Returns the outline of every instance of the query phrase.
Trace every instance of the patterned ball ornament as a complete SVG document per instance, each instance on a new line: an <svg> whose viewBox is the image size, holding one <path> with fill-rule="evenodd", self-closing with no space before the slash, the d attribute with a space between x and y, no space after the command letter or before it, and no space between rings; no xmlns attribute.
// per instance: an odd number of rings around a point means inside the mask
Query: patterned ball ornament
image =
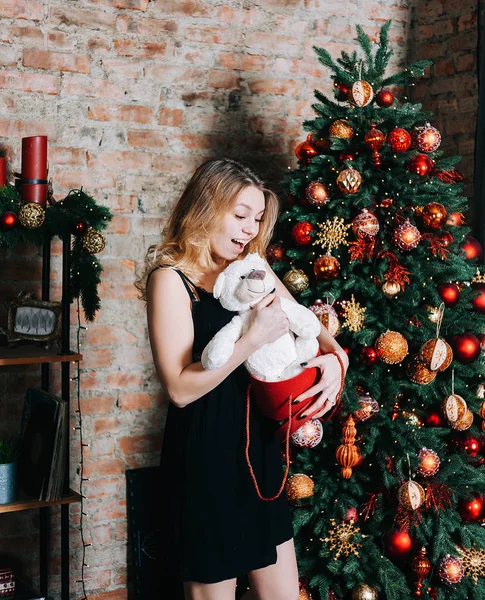
<svg viewBox="0 0 485 600"><path fill-rule="evenodd" d="M354 130L350 124L347 120L336 120L330 125L329 130L329 137L336 137L346 139L351 139L354 135Z"/></svg>
<svg viewBox="0 0 485 600"><path fill-rule="evenodd" d="M443 371L449 367L453 359L453 352L451 347L443 338L436 338L429 340L422 345L419 355L420 360L430 371Z"/></svg>
<svg viewBox="0 0 485 600"><path fill-rule="evenodd" d="M374 92L372 87L367 81L359 80L354 82L348 93L348 99L350 103L358 107L363 107L368 105L372 101L374 96Z"/></svg>
<svg viewBox="0 0 485 600"><path fill-rule="evenodd" d="M390 90L383 88L377 93L376 98L376 103L381 107L386 108L392 106L394 100L394 96Z"/></svg>
<svg viewBox="0 0 485 600"><path fill-rule="evenodd" d="M410 480L399 487L398 494L398 501L405 510L416 510L423 504L426 498L425 489L415 481Z"/></svg>
<svg viewBox="0 0 485 600"><path fill-rule="evenodd" d="M44 208L40 205L35 203L28 203L23 205L19 212L19 221L22 226L28 229L36 229L42 226L45 220L45 212Z"/></svg>
<svg viewBox="0 0 485 600"><path fill-rule="evenodd" d="M314 494L314 483L311 478L304 474L296 474L288 478L286 485L286 490L289 501L293 503L297 503L312 497Z"/></svg>
<svg viewBox="0 0 485 600"><path fill-rule="evenodd" d="M359 396L359 408L355 411L354 416L357 421L366 421L379 411L379 406L378 402L369 396Z"/></svg>
<svg viewBox="0 0 485 600"><path fill-rule="evenodd" d="M379 222L376 216L371 212L365 208L352 220L352 230L356 237L375 237L379 230Z"/></svg>
<svg viewBox="0 0 485 600"><path fill-rule="evenodd" d="M340 263L336 258L329 254L321 256L314 262L314 273L317 279L321 280L330 281L336 279L340 271Z"/></svg>
<svg viewBox="0 0 485 600"><path fill-rule="evenodd" d="M388 364L397 364L401 362L408 353L408 343L405 337L401 333L394 331L389 331L390 330L380 335L375 342L375 349L380 360Z"/></svg>
<svg viewBox="0 0 485 600"><path fill-rule="evenodd" d="M463 565L461 560L456 557L453 557L447 554L440 564L438 572L439 577L442 581L451 585L454 585L460 582L463 578L464 574L464 570Z"/></svg>
<svg viewBox="0 0 485 600"><path fill-rule="evenodd" d="M309 281L308 277L303 270L299 269L292 269L284 275L282 280L285 285L289 291L296 294L300 293L309 287Z"/></svg>
<svg viewBox="0 0 485 600"><path fill-rule="evenodd" d="M376 588L369 585L365 583L360 583L352 589L352 593L351 600L378 600L378 593Z"/></svg>
<svg viewBox="0 0 485 600"><path fill-rule="evenodd" d="M399 283L395 282L385 282L382 286L382 290L385 295L389 297L394 297L398 294L399 294L401 290L401 286Z"/></svg>
<svg viewBox="0 0 485 600"><path fill-rule="evenodd" d="M431 229L438 229L442 227L447 223L448 214L445 208L442 204L435 202L432 203L430 203L424 207L421 213L421 217L425 226Z"/></svg>
<svg viewBox="0 0 485 600"><path fill-rule="evenodd" d="M314 228L313 228L312 224L306 221L302 221L295 224L292 229L292 238L298 245L305 246L312 242L312 238L311 234Z"/></svg>
<svg viewBox="0 0 485 600"><path fill-rule="evenodd" d="M318 317L320 321L325 327L328 331L332 337L336 337L340 330L340 323L339 318L336 311L332 305L324 303L319 299L314 302L314 304L308 308Z"/></svg>
<svg viewBox="0 0 485 600"><path fill-rule="evenodd" d="M422 448L418 455L418 460L419 462L418 466L417 473L425 477L429 477L434 475L438 472L440 465L440 459L438 455L435 451L426 448Z"/></svg>
<svg viewBox="0 0 485 600"><path fill-rule="evenodd" d="M434 161L428 156L424 154L417 154L409 160L406 165L406 168L410 171L417 174L422 177L432 173L434 169Z"/></svg>
<svg viewBox="0 0 485 600"><path fill-rule="evenodd" d="M421 127L416 127L413 129L412 136L413 146L422 152L433 152L438 149L441 143L441 135L439 130L427 123Z"/></svg>
<svg viewBox="0 0 485 600"><path fill-rule="evenodd" d="M437 291L440 297L443 301L446 307L450 308L456 305L460 298L460 291L457 285L453 283L445 283L441 284L437 287Z"/></svg>
<svg viewBox="0 0 485 600"><path fill-rule="evenodd" d="M409 251L417 247L421 239L421 235L418 229L407 220L394 230L393 236L393 240L397 247L404 251Z"/></svg>
<svg viewBox="0 0 485 600"><path fill-rule="evenodd" d="M426 385L432 382L437 376L437 372L429 370L426 366L421 363L418 355L414 355L410 357L410 358L406 366L406 374L411 381L419 385Z"/></svg>
<svg viewBox="0 0 485 600"><path fill-rule="evenodd" d="M103 234L95 229L90 227L82 238L82 244L85 250L92 254L98 253L103 251L106 245L106 240Z"/></svg>
<svg viewBox="0 0 485 600"><path fill-rule="evenodd" d="M408 151L410 147L412 142L411 136L408 131L404 129L396 127L388 133L387 140L391 148L395 152L403 152Z"/></svg>
<svg viewBox="0 0 485 600"><path fill-rule="evenodd" d="M452 428L458 431L466 431L472 426L474 418L473 412L467 409L464 416L459 419L451 424Z"/></svg>
<svg viewBox="0 0 485 600"><path fill-rule="evenodd" d="M348 195L354 194L360 191L362 184L362 178L361 174L357 170L352 167L348 167L348 168L341 171L338 176L336 182L339 189L343 194Z"/></svg>
<svg viewBox="0 0 485 600"><path fill-rule="evenodd" d="M310 449L316 447L321 442L323 435L323 426L320 420L317 418L308 421L293 434L291 436L291 442L298 447Z"/></svg>
<svg viewBox="0 0 485 600"><path fill-rule="evenodd" d="M313 181L307 186L306 191L306 197L309 203L315 206L322 206L329 202L330 198L328 187L324 184L317 181Z"/></svg>

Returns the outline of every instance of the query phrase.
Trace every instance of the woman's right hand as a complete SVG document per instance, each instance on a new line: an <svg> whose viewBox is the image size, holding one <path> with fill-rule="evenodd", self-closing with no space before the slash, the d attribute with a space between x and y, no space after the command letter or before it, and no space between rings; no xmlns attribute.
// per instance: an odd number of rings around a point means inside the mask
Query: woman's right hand
<svg viewBox="0 0 485 600"><path fill-rule="evenodd" d="M273 342L285 334L289 331L289 322L285 313L281 308L281 302L276 292L272 292L253 306L250 311L249 326L246 334L256 350L265 344Z"/></svg>

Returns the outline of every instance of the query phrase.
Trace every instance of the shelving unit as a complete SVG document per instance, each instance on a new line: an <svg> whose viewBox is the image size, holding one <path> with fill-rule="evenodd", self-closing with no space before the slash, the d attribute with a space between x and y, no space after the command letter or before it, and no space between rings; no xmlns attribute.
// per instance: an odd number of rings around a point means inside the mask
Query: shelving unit
<svg viewBox="0 0 485 600"><path fill-rule="evenodd" d="M69 287L70 269L69 260L70 256L71 236L67 234L63 240L62 263L62 330L60 350L56 348L45 349L39 346L20 344L13 348L0 347L0 366L31 365L40 364L40 388L49 392L49 380L50 366L57 363L61 369L61 396L68 404L68 414L70 414L70 363L82 360L82 355L70 351L70 298ZM69 505L81 501L81 496L69 488L69 459L70 455L69 424L67 426L66 466L64 484L63 497L57 501L43 502L21 496L16 502L0 506L0 514L28 510L39 510L40 522L39 540L40 584L40 596L48 597L49 547L49 540L51 514L50 507L60 505L61 533L61 600L69 600L70 577L69 558ZM42 300L48 301L50 297L51 244L49 239L43 246L42 267ZM15 598L21 600L27 597L20 592ZM35 594L32 589L29 594Z"/></svg>

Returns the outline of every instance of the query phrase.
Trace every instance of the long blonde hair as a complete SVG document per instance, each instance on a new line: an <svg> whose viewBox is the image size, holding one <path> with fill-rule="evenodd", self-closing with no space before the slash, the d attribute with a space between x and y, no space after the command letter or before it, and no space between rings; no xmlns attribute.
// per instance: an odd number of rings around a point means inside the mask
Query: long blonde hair
<svg viewBox="0 0 485 600"><path fill-rule="evenodd" d="M146 300L146 286L148 276L155 267L162 264L178 268L195 283L200 283L199 276L201 272L216 270L216 264L211 254L210 237L222 218L232 207L241 191L248 187L255 187L263 193L265 198L265 212L257 236L249 242L239 258L244 258L248 252L256 252L264 256L275 226L279 211L279 202L277 197L249 167L237 161L225 158L208 160L199 166L189 181L184 191L176 203L163 231L163 240L148 249L143 269L135 284L141 299Z"/></svg>

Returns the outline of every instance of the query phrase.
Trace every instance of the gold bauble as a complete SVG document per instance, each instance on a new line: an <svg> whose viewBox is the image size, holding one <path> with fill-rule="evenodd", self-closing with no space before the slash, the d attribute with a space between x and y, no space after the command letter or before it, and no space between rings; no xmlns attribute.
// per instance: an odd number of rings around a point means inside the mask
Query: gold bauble
<svg viewBox="0 0 485 600"><path fill-rule="evenodd" d="M445 208L441 203L433 202L423 207L420 215L422 219L425 226L432 229L438 229L445 225L448 218L448 214Z"/></svg>
<svg viewBox="0 0 485 600"><path fill-rule="evenodd" d="M453 359L453 352L451 347L443 338L435 338L429 340L423 344L420 350L419 357L420 361L429 369L432 371L443 371L449 367Z"/></svg>
<svg viewBox="0 0 485 600"><path fill-rule="evenodd" d="M296 294L301 292L308 288L309 284L309 280L308 277L303 270L299 269L292 269L284 275L282 280L285 285L289 291Z"/></svg>
<svg viewBox="0 0 485 600"><path fill-rule="evenodd" d="M420 362L418 355L414 355L410 358L406 368L406 374L412 382L421 385L426 385L432 382L436 378L437 372L429 370L424 364Z"/></svg>
<svg viewBox="0 0 485 600"><path fill-rule="evenodd" d="M348 93L348 98L350 103L356 105L354 106L363 107L369 104L372 100L374 96L374 92L372 86L368 82L363 80L359 80L354 83Z"/></svg>
<svg viewBox="0 0 485 600"><path fill-rule="evenodd" d="M473 423L474 416L472 411L467 409L463 417L452 423L451 422L451 427L456 430L460 431L464 431L470 428Z"/></svg>
<svg viewBox="0 0 485 600"><path fill-rule="evenodd" d="M314 482L310 477L304 474L296 474L288 478L285 488L289 501L293 503L298 503L298 502L309 498L314 495Z"/></svg>
<svg viewBox="0 0 485 600"><path fill-rule="evenodd" d="M104 236L101 232L94 229L95 228L90 227L84 236L82 236L82 245L89 253L94 254L103 251L106 245L106 240Z"/></svg>
<svg viewBox="0 0 485 600"><path fill-rule="evenodd" d="M362 178L361 174L357 170L352 167L347 168L342 170L339 174L336 181L339 189L342 193L348 195L356 193L361 189L362 183Z"/></svg>
<svg viewBox="0 0 485 600"><path fill-rule="evenodd" d="M334 137L344 138L351 139L354 135L354 131L350 123L346 120L336 120L330 125L329 130L329 136Z"/></svg>
<svg viewBox="0 0 485 600"><path fill-rule="evenodd" d="M376 236L379 230L379 222L376 216L371 212L365 208L352 220L352 230L357 237L372 237Z"/></svg>
<svg viewBox="0 0 485 600"><path fill-rule="evenodd" d="M378 594L377 589L365 583L361 583L354 587L352 591L352 597L351 595L352 600L378 600Z"/></svg>
<svg viewBox="0 0 485 600"><path fill-rule="evenodd" d="M393 297L397 295L401 290L401 287L399 283L395 282L388 282L386 281L382 286L382 290L385 295L389 297Z"/></svg>
<svg viewBox="0 0 485 600"><path fill-rule="evenodd" d="M374 346L378 356L382 361L388 364L396 364L401 362L408 353L408 343L404 336L400 332L388 331L382 334L378 337Z"/></svg>
<svg viewBox="0 0 485 600"><path fill-rule="evenodd" d="M398 491L398 502L407 510L416 510L422 505L426 498L426 493L422 486L415 481L409 480L400 487Z"/></svg>
<svg viewBox="0 0 485 600"><path fill-rule="evenodd" d="M467 404L463 397L457 394L451 394L443 400L441 407L443 414L450 424L454 423L464 417L468 409Z"/></svg>
<svg viewBox="0 0 485 600"><path fill-rule="evenodd" d="M45 212L44 207L36 203L28 203L23 205L18 214L19 221L23 227L30 229L35 229L40 227L44 223L45 219Z"/></svg>

